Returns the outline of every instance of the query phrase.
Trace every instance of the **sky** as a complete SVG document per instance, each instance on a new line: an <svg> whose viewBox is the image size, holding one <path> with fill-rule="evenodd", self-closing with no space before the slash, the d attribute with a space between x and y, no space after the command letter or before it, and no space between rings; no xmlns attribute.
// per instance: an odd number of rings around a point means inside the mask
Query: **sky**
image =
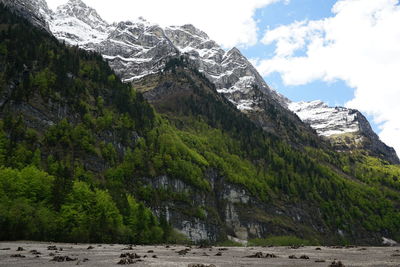
<svg viewBox="0 0 400 267"><path fill-rule="evenodd" d="M344 106L360 110L369 120L374 129L385 143L394 147L400 155L400 7L399 0L206 0L199 1L177 0L148 0L144 1L120 0L107 1L103 0L83 0L86 4L96 9L107 22L135 19L140 16L150 21L164 26L191 23L205 32L225 49L236 46L250 59L270 86L294 101L322 100L332 106ZM55 9L58 5L66 3L68 0L47 0L50 8Z"/></svg>

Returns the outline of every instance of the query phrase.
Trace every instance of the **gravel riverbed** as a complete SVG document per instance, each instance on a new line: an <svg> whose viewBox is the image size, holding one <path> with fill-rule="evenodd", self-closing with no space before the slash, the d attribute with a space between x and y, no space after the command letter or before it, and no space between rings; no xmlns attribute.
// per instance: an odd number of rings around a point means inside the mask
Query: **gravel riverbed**
<svg viewBox="0 0 400 267"><path fill-rule="evenodd" d="M17 242L0 242L0 266L38 266L42 267L53 266L117 266L124 265L139 266L198 267L209 267L280 266L331 266L332 262L339 264L339 260L345 266L375 266L379 267L386 266L400 266L400 248L396 247L317 247L313 246L301 247L210 247L162 245L156 246L134 246L115 244L75 244L21 241Z"/></svg>

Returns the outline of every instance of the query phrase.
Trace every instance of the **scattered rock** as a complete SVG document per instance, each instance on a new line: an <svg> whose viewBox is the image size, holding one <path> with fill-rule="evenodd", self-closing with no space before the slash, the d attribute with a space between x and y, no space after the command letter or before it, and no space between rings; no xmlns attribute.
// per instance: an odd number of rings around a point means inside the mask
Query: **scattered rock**
<svg viewBox="0 0 400 267"><path fill-rule="evenodd" d="M298 258L294 255L289 255L288 258L291 259L296 259Z"/></svg>
<svg viewBox="0 0 400 267"><path fill-rule="evenodd" d="M57 247L55 246L48 246L47 249L50 250L57 250Z"/></svg>
<svg viewBox="0 0 400 267"><path fill-rule="evenodd" d="M158 258L157 255L153 255L152 258Z"/></svg>
<svg viewBox="0 0 400 267"><path fill-rule="evenodd" d="M390 255L393 257L400 257L400 254L395 254L397 253Z"/></svg>
<svg viewBox="0 0 400 267"><path fill-rule="evenodd" d="M397 242L393 240L388 238L382 237L382 244L388 246L396 246L398 243Z"/></svg>
<svg viewBox="0 0 400 267"><path fill-rule="evenodd" d="M358 249L360 251L364 251L368 249L366 248L362 248Z"/></svg>
<svg viewBox="0 0 400 267"><path fill-rule="evenodd" d="M87 258L85 258L81 261L86 262L90 260Z"/></svg>
<svg viewBox="0 0 400 267"><path fill-rule="evenodd" d="M227 248L220 248L217 250L222 251L227 251L229 249Z"/></svg>
<svg viewBox="0 0 400 267"><path fill-rule="evenodd" d="M92 246L90 246L86 249L89 250L94 249L94 247Z"/></svg>
<svg viewBox="0 0 400 267"><path fill-rule="evenodd" d="M205 252L203 252L202 256L208 256L210 255Z"/></svg>
<svg viewBox="0 0 400 267"><path fill-rule="evenodd" d="M133 250L133 245L129 245L128 247L121 249L124 250Z"/></svg>
<svg viewBox="0 0 400 267"><path fill-rule="evenodd" d="M154 250L148 250L147 253L154 253Z"/></svg>
<svg viewBox="0 0 400 267"><path fill-rule="evenodd" d="M43 253L36 251L38 250L31 250L30 253L32 253L34 255L40 255Z"/></svg>
<svg viewBox="0 0 400 267"><path fill-rule="evenodd" d="M318 263L326 262L326 260L322 259L318 259L314 261Z"/></svg>
<svg viewBox="0 0 400 267"><path fill-rule="evenodd" d="M142 257L135 253L122 253L120 256L120 258L124 258L137 259L141 258Z"/></svg>
<svg viewBox="0 0 400 267"><path fill-rule="evenodd" d="M318 247L314 250L323 250L319 247Z"/></svg>
<svg viewBox="0 0 400 267"><path fill-rule="evenodd" d="M248 256L245 257L252 258L276 258L278 257L274 254L270 253L263 254L262 252L258 252L252 255Z"/></svg>
<svg viewBox="0 0 400 267"><path fill-rule="evenodd" d="M185 255L191 250L187 248L182 250L181 250L177 252L179 255Z"/></svg>
<svg viewBox="0 0 400 267"><path fill-rule="evenodd" d="M60 262L71 261L75 261L78 259L76 258L72 258L68 256L54 256L52 260L50 261Z"/></svg>
<svg viewBox="0 0 400 267"><path fill-rule="evenodd" d="M222 256L222 254L223 253L219 252L214 255L216 256Z"/></svg>
<svg viewBox="0 0 400 267"><path fill-rule="evenodd" d="M300 258L301 259L308 259L306 260L310 259L309 256L305 255L301 255Z"/></svg>
<svg viewBox="0 0 400 267"><path fill-rule="evenodd" d="M208 265L204 264L199 264L191 263L193 264L189 264L188 267L217 267L213 264Z"/></svg>
<svg viewBox="0 0 400 267"><path fill-rule="evenodd" d="M170 246L168 245L166 246L164 247L166 248L170 248Z"/></svg>
<svg viewBox="0 0 400 267"><path fill-rule="evenodd" d="M18 246L17 251L24 251L23 247L19 247Z"/></svg>
<svg viewBox="0 0 400 267"><path fill-rule="evenodd" d="M136 260L129 258L124 258L120 260L117 264L122 265L134 264L138 262L140 262L143 260L139 259L134 259Z"/></svg>
<svg viewBox="0 0 400 267"><path fill-rule="evenodd" d="M12 254L14 255L10 255L10 257L17 258L25 258L26 256L25 255L17 254Z"/></svg>
<svg viewBox="0 0 400 267"><path fill-rule="evenodd" d="M12 248L0 248L0 250L10 250Z"/></svg>
<svg viewBox="0 0 400 267"><path fill-rule="evenodd" d="M345 265L340 261L336 261L336 260L332 262L329 266L330 267L345 267Z"/></svg>

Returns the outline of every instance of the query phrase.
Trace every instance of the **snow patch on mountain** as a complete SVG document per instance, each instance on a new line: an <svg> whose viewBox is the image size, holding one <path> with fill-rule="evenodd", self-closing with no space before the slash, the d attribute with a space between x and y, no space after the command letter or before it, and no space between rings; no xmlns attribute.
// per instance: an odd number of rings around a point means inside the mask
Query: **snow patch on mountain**
<svg viewBox="0 0 400 267"><path fill-rule="evenodd" d="M299 116L301 120L307 123L319 133L317 134L328 137L334 135L355 132L359 131L360 129L358 118L356 110L346 108L342 107L330 107L326 104L319 100L308 102L292 102L288 104L288 108L294 112Z"/></svg>
<svg viewBox="0 0 400 267"><path fill-rule="evenodd" d="M71 45L77 45L82 46L89 43L99 43L105 40L108 36L111 29L110 25L101 18L94 9L90 8L86 4L79 0L70 0L65 4L60 6L54 14L53 18L49 21L50 29L57 38L66 42Z"/></svg>

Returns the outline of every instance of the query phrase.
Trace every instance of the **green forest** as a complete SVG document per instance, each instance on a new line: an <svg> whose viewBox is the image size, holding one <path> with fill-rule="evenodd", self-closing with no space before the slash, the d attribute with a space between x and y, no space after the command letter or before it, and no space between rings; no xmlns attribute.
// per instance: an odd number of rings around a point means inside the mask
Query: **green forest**
<svg viewBox="0 0 400 267"><path fill-rule="evenodd" d="M359 233L376 233L400 240L400 167L370 156L364 151L338 153L322 142L318 143L306 134L302 137L306 144L294 145L275 135L266 133L217 94L212 84L198 71L188 68L183 58L173 59L166 66L159 79L190 87L193 91L190 95L180 98L179 102L153 106L145 100L142 93L130 85L122 83L99 54L82 50L77 47L68 47L44 31L38 29L0 5L0 240L30 240L76 242L113 242L147 244L184 242L185 238L170 224L163 214L156 214L153 208L167 202L178 203L183 214L224 227L217 208L195 205L190 194L211 194L214 189L208 174L212 170L229 183L244 189L258 202L279 206L284 204L304 203L320 211L324 227L334 233L340 229L347 233L346 238L332 237L329 241L353 243L360 237ZM188 194L154 187L148 181L164 175L180 181L192 189ZM300 238L317 240L321 243L328 242L322 233L293 233ZM277 217L272 220L279 225L288 224ZM227 238L222 235L219 242Z"/></svg>

